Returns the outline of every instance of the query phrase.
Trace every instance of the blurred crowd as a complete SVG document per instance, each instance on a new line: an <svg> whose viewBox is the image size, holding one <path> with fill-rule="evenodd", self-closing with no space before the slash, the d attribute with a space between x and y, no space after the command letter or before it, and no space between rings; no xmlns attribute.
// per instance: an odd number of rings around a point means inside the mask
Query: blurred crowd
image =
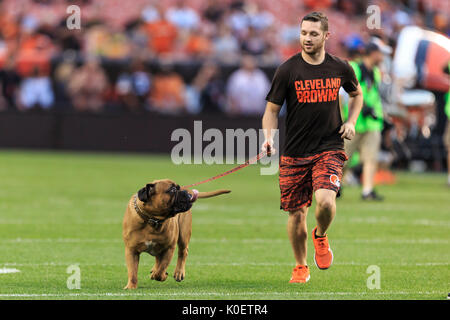
<svg viewBox="0 0 450 320"><path fill-rule="evenodd" d="M286 59L299 51L299 25L301 17L312 10L324 11L328 16L332 35L326 50L339 56L350 58L364 47L364 42L375 35L394 47L399 30L405 25L415 25L434 30L448 36L450 31L448 0L356 1L352 0L311 0L299 1L281 0L276 3L268 0L135 0L126 2L115 0L2 0L0 7L0 110L50 110L58 108L80 112L106 112L116 110L135 112L155 111L169 114L196 113L219 113L260 115L264 111L266 95L270 85L270 72ZM367 16L366 9L369 4L377 4L381 10L381 29L369 30L366 25ZM67 11L67 7L74 4L81 8L81 28L70 30L67 26L67 19L72 13ZM196 65L194 76L188 78L179 65ZM223 73L223 67L231 67L232 71L227 74Z"/></svg>

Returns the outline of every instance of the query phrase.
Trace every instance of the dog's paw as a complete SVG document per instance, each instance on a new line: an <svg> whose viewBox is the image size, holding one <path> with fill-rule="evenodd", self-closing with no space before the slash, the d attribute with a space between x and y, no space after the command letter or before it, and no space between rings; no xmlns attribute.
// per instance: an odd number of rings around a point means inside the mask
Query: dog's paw
<svg viewBox="0 0 450 320"><path fill-rule="evenodd" d="M128 284L122 289L127 290L132 290L137 289L137 284Z"/></svg>
<svg viewBox="0 0 450 320"><path fill-rule="evenodd" d="M185 271L183 270L175 270L174 275L174 279L178 282L180 282L184 280L185 276Z"/></svg>
<svg viewBox="0 0 450 320"><path fill-rule="evenodd" d="M159 273L152 270L151 275L151 280L161 281L165 281L167 279L168 275L168 273L166 272L161 272Z"/></svg>

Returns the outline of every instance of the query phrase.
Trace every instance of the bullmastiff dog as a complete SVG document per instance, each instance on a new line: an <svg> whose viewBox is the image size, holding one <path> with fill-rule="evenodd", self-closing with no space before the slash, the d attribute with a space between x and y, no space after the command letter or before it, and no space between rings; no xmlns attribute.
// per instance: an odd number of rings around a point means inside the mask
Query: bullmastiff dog
<svg viewBox="0 0 450 320"><path fill-rule="evenodd" d="M175 281L182 281L185 276L185 266L191 234L192 219L191 210L192 205L197 199L211 197L230 192L229 190L219 190L208 192L200 192L182 188L172 180L165 179L163 180L155 180L139 190L128 202L123 221L123 238L125 245L125 256L128 273L128 282L124 289L137 289L137 283L138 268L140 253L146 252L155 257L155 263L151 271L151 280L165 281L168 275L166 271L173 257L176 245L178 245L178 259L174 274Z"/></svg>

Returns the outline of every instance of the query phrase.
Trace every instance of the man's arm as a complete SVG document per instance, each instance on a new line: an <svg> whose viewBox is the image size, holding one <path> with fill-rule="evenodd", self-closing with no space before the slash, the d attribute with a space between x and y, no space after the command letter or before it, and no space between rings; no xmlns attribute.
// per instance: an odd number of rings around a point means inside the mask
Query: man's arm
<svg viewBox="0 0 450 320"><path fill-rule="evenodd" d="M278 130L278 119L279 113L281 109L281 106L271 102L267 102L265 112L262 119L262 126L265 138L265 140L262 146L262 150L265 150L269 156L276 153L276 151L274 148L274 144L273 137L277 128Z"/></svg>
<svg viewBox="0 0 450 320"><path fill-rule="evenodd" d="M349 104L348 102L349 109L349 113L347 121L341 126L339 133L341 133L341 137L350 140L354 137L355 133L355 127L357 119L363 106L363 96L361 88L359 84L356 90L348 93L349 95Z"/></svg>

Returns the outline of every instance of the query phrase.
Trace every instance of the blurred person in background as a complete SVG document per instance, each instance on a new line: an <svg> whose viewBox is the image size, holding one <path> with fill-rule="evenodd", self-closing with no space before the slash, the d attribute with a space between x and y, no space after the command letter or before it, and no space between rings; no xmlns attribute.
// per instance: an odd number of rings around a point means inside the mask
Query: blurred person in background
<svg viewBox="0 0 450 320"><path fill-rule="evenodd" d="M22 78L20 86L19 100L17 105L18 109L23 111L33 109L48 109L52 107L54 102L54 95L50 77L50 60L55 52L55 48L51 39L40 27L40 23L38 19L32 15L27 15L22 18L20 25L22 32L18 46L18 50L16 58L16 65L17 71Z"/></svg>
<svg viewBox="0 0 450 320"><path fill-rule="evenodd" d="M265 100L266 94L270 88L270 82L264 72L257 67L255 58L250 55L243 55L241 62L241 66L239 69L232 73L228 80L226 89L227 97L227 112L231 114L261 115L264 111L265 107Z"/></svg>
<svg viewBox="0 0 450 320"><path fill-rule="evenodd" d="M99 112L103 110L104 104L104 95L108 87L108 80L105 73L96 57L88 57L84 64L75 70L69 80L68 85L68 90L73 106L76 111L86 111Z"/></svg>
<svg viewBox="0 0 450 320"><path fill-rule="evenodd" d="M148 3L144 4L143 8L141 10L141 18L145 23L149 23L157 21L161 19L160 15L161 11L160 4L155 0L153 1L148 1Z"/></svg>
<svg viewBox="0 0 450 320"><path fill-rule="evenodd" d="M130 71L127 70L121 73L118 78L116 84L116 91L120 101L126 110L137 113L144 111L146 107L151 84L151 79L150 75L147 71L142 60L137 59L132 62Z"/></svg>
<svg viewBox="0 0 450 320"><path fill-rule="evenodd" d="M225 88L225 84L220 74L220 68L214 61L206 61L198 72L191 85L187 86L187 107L189 112L192 113L199 114L197 113L208 114L215 113L216 114L224 112L226 98L224 92Z"/></svg>
<svg viewBox="0 0 450 320"><path fill-rule="evenodd" d="M146 23L146 29L148 37L148 41L149 49L154 52L158 56L171 56L175 50L176 46L176 41L178 37L178 31L176 26L165 18L163 10L158 7L155 8L158 10L158 19Z"/></svg>
<svg viewBox="0 0 450 320"><path fill-rule="evenodd" d="M213 24L217 24L222 18L225 12L225 8L220 0L208 0L206 5L202 11L202 18Z"/></svg>
<svg viewBox="0 0 450 320"><path fill-rule="evenodd" d="M250 18L246 12L244 11L243 4L238 1L237 2L231 3L229 9L227 10L225 20L227 24L231 29L232 33L239 39L241 38L246 34L247 30L250 25Z"/></svg>
<svg viewBox="0 0 450 320"><path fill-rule="evenodd" d="M72 51L68 51L63 55L63 59L55 68L53 78L53 82L55 93L55 104L58 109L71 109L70 97L68 90L68 84L76 68L76 56L69 52Z"/></svg>
<svg viewBox="0 0 450 320"><path fill-rule="evenodd" d="M241 44L241 51L243 54L247 54L255 56L259 56L264 54L268 50L268 46L260 31L254 27L250 26L247 32L243 37Z"/></svg>
<svg viewBox="0 0 450 320"><path fill-rule="evenodd" d="M345 140L344 148L347 155L350 158L356 150L360 151L360 157L363 165L362 174L362 193L361 198L364 200L376 200L380 201L384 198L376 192L374 188L374 182L375 174L377 170L378 156L380 150L382 138L381 133L383 129L383 109L381 97L379 91L379 87L381 80L381 74L378 66L382 63L385 54L391 53L391 49L378 41L368 43L364 51L363 57L360 62L352 61L349 62L353 69L360 84L363 94L364 100L363 107L355 125L355 137L351 140ZM350 170L346 167L346 171ZM348 111L343 114L348 114Z"/></svg>
<svg viewBox="0 0 450 320"><path fill-rule="evenodd" d="M125 33L118 27L113 27L102 24L95 24L87 28L86 35L85 51L87 55L96 55L111 59L118 59L127 58L131 52L130 42Z"/></svg>
<svg viewBox="0 0 450 320"><path fill-rule="evenodd" d="M15 69L15 64L14 55L12 54L7 57L3 67L0 71L0 110L13 110L17 108L16 102L17 96L18 91L21 80L21 78Z"/></svg>
<svg viewBox="0 0 450 320"><path fill-rule="evenodd" d="M245 7L250 21L250 26L258 30L264 30L270 27L274 23L274 18L273 14L269 11L264 9L259 3L255 2L247 2Z"/></svg>
<svg viewBox="0 0 450 320"><path fill-rule="evenodd" d="M207 31L201 27L195 27L186 37L184 47L184 51L187 56L189 60L202 60L206 59L210 56L213 51L213 46Z"/></svg>
<svg viewBox="0 0 450 320"><path fill-rule="evenodd" d="M154 75L152 85L150 92L150 109L161 113L174 114L180 114L186 112L186 106L185 85L181 76L173 70L172 66L168 64L162 64L159 71Z"/></svg>
<svg viewBox="0 0 450 320"><path fill-rule="evenodd" d="M224 63L234 63L238 61L240 56L240 46L239 42L236 37L232 34L231 29L226 23L219 23L217 34L214 38L212 42L213 56L216 59Z"/></svg>
<svg viewBox="0 0 450 320"><path fill-rule="evenodd" d="M43 109L48 110L53 106L54 99L54 95L52 86L50 78L47 76L42 76L40 73L38 68L36 67L29 76L23 79L20 85L20 97L18 107L22 111Z"/></svg>
<svg viewBox="0 0 450 320"><path fill-rule="evenodd" d="M174 6L168 8L165 15L167 20L178 28L185 31L194 29L199 26L200 18L197 12L192 8L188 6L184 0L177 0Z"/></svg>

